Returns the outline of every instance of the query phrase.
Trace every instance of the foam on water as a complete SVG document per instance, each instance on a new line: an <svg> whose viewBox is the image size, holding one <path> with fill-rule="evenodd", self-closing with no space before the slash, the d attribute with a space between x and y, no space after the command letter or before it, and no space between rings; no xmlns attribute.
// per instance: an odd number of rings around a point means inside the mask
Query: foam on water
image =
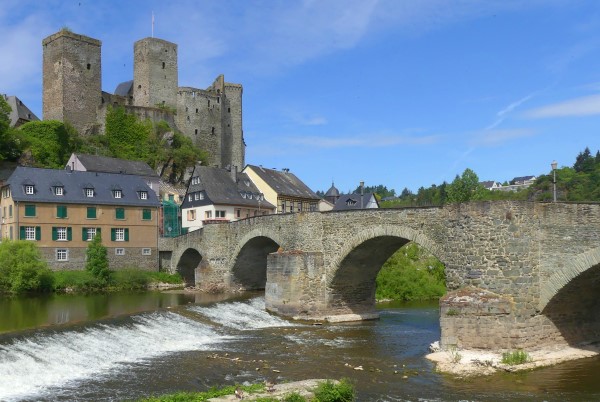
<svg viewBox="0 0 600 402"><path fill-rule="evenodd" d="M228 339L215 333L210 327L174 313L168 312L147 314L141 316L133 317L134 323L127 325L99 325L79 331L71 331L38 335L18 340L10 344L0 346L0 401L15 400L37 396L49 396L52 387L57 387L88 378L101 376L125 369L129 364L173 352L191 350L210 350Z"/></svg>
<svg viewBox="0 0 600 402"><path fill-rule="evenodd" d="M250 330L274 327L287 327L296 325L278 317L271 315L265 310L265 302L263 297L258 297L245 302L221 303L211 307L191 306L189 310L200 314L223 326L240 330Z"/></svg>

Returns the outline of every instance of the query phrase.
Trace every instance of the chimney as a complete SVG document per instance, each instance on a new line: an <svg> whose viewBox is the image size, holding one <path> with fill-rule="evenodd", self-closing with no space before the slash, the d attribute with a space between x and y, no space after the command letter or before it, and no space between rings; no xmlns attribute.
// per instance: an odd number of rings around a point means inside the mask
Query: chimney
<svg viewBox="0 0 600 402"><path fill-rule="evenodd" d="M363 209L363 205L364 189L364 181L361 181L360 184L360 208Z"/></svg>
<svg viewBox="0 0 600 402"><path fill-rule="evenodd" d="M236 182L237 184L237 171L238 167L236 166L232 166L231 170L230 168L231 177L235 184Z"/></svg>

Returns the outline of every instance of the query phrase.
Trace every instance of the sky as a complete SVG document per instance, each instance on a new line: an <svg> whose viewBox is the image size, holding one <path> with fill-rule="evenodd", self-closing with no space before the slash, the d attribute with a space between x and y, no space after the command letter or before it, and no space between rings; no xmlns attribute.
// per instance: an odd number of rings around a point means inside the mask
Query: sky
<svg viewBox="0 0 600 402"><path fill-rule="evenodd" d="M360 180L371 186L382 184L399 193L405 188L415 192L420 188L451 181L469 167L483 180L508 181L517 176L548 174L555 159L560 167L572 166L578 153L589 147L594 154L599 149L600 107L600 2L593 0L496 1L456 0L220 0L184 1L0 0L0 92L18 96L38 117L42 117L42 39L64 27L102 41L102 90L113 93L119 83L133 78L133 42L152 35L152 17L154 13L154 36L178 44L179 85L206 89L220 73L229 82L243 84L243 128L246 145L246 163L277 169L288 168L315 191L326 191L333 183L342 193L356 188Z"/></svg>

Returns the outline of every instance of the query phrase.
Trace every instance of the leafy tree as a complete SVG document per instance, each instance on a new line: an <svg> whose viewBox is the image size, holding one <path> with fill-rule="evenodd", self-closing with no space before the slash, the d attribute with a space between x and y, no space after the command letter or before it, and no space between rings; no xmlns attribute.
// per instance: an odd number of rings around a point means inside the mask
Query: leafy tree
<svg viewBox="0 0 600 402"><path fill-rule="evenodd" d="M20 293L28 291L48 291L52 289L53 278L52 273L48 268L46 262L42 259L38 249L34 243L22 240L17 241L7 240L3 240L0 244L0 291L12 293Z"/></svg>
<svg viewBox="0 0 600 402"><path fill-rule="evenodd" d="M100 234L96 234L93 239L88 245L86 251L86 270L92 273L93 276L103 283L108 283L110 277L110 273L108 263L107 249L102 243L101 236Z"/></svg>
<svg viewBox="0 0 600 402"><path fill-rule="evenodd" d="M21 146L15 134L15 130L10 127L10 118L11 108L2 96L0 96L0 161L5 160L17 160L21 153Z"/></svg>
<svg viewBox="0 0 600 402"><path fill-rule="evenodd" d="M473 200L479 200L483 198L483 194L485 190L479 182L479 179L476 173L467 167L460 177L457 175L451 184L447 187L447 200L452 203L467 202Z"/></svg>
<svg viewBox="0 0 600 402"><path fill-rule="evenodd" d="M140 122L135 115L127 113L124 107L109 107L107 112L106 119L105 135L107 144L110 151L111 155L117 158L133 160L143 160L148 161L150 158L150 144L152 132L152 123L149 121Z"/></svg>
<svg viewBox="0 0 600 402"><path fill-rule="evenodd" d="M393 189L387 190L389 189L385 186L380 184L381 185L373 186L365 186L364 188L364 192L367 193L374 193L380 197L381 198L390 197L394 197L395 195L395 190ZM360 194L361 188L360 190L360 186L358 186L353 192L357 194Z"/></svg>
<svg viewBox="0 0 600 402"><path fill-rule="evenodd" d="M584 151L579 153L573 166L576 172L590 172L594 170L595 158L591 154L590 150L587 146Z"/></svg>
<svg viewBox="0 0 600 402"><path fill-rule="evenodd" d="M34 166L50 168L63 168L72 153L78 151L82 145L82 141L77 132L72 126L55 120L50 120L46 121L34 121L26 123L18 129L19 137L23 143L24 149L30 151Z"/></svg>

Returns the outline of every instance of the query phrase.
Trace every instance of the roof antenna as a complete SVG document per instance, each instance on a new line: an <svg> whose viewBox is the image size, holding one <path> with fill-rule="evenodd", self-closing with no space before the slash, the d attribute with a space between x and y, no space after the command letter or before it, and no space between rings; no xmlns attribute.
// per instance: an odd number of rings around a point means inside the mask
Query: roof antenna
<svg viewBox="0 0 600 402"><path fill-rule="evenodd" d="M152 31L151 36L153 39L154 35L154 26L155 20L153 10L152 12Z"/></svg>

